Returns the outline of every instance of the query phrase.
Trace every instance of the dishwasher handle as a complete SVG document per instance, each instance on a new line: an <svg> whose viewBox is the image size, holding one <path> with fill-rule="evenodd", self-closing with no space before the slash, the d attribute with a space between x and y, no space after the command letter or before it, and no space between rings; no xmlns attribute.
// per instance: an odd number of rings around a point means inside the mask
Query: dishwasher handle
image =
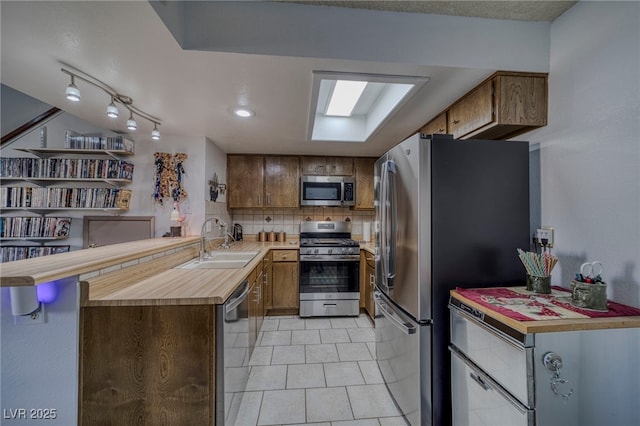
<svg viewBox="0 0 640 426"><path fill-rule="evenodd" d="M225 312L228 313L234 311L246 298L248 294L250 289L246 282L243 284L245 285L245 289L244 290L240 295L233 299L225 303Z"/></svg>
<svg viewBox="0 0 640 426"><path fill-rule="evenodd" d="M411 335L416 333L416 327L412 324L399 318L399 315L394 312L392 312L386 308L387 304L383 302L379 293L375 291L374 295L376 308L376 312L380 312L384 316L393 324L405 334L407 335Z"/></svg>

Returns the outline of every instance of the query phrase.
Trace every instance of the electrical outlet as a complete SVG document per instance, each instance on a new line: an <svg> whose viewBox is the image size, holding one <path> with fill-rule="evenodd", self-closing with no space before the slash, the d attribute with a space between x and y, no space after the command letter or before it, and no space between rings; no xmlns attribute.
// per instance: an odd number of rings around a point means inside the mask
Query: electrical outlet
<svg viewBox="0 0 640 426"><path fill-rule="evenodd" d="M542 242L543 239L547 240L546 248L547 247L552 248L554 243L554 228L550 227L543 227L545 228L537 229L536 232L535 237L538 241Z"/></svg>

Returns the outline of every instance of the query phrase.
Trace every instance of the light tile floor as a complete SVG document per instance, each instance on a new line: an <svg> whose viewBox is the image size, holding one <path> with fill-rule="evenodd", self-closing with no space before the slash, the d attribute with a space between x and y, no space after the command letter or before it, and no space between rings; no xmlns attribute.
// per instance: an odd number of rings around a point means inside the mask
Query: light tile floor
<svg viewBox="0 0 640 426"><path fill-rule="evenodd" d="M256 347L250 361L251 368L247 386L236 424L240 426L295 425L340 426L406 426L406 422L399 414L384 384L375 359L375 336L372 322L365 314L355 318L330 318L266 317Z"/></svg>

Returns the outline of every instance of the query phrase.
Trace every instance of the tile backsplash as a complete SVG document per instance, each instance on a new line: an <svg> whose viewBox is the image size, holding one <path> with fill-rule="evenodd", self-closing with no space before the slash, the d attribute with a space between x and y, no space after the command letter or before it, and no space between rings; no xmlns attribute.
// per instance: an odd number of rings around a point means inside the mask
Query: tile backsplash
<svg viewBox="0 0 640 426"><path fill-rule="evenodd" d="M288 236L298 237L300 223L306 220L321 221L325 220L336 221L350 221L352 225L352 236L361 240L364 222L374 222L374 211L356 211L341 207L309 207L296 210L285 209L235 209L231 211L232 223L242 224L244 235L253 235L262 231L269 232L286 232Z"/></svg>

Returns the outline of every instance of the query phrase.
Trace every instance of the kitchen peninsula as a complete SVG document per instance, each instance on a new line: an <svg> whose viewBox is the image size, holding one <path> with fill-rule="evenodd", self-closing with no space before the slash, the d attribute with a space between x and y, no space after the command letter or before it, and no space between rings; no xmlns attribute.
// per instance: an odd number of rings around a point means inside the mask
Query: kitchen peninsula
<svg viewBox="0 0 640 426"><path fill-rule="evenodd" d="M198 237L145 240L83 250L46 257L14 262L3 265L1 286L18 286L37 285L53 280L76 276L80 295L78 424L215 424L215 375L216 305L220 304L263 263L263 258L273 249L291 249L291 242L269 243L247 242L235 244L231 250L255 250L259 253L242 269L173 269L198 255L200 241Z"/></svg>

